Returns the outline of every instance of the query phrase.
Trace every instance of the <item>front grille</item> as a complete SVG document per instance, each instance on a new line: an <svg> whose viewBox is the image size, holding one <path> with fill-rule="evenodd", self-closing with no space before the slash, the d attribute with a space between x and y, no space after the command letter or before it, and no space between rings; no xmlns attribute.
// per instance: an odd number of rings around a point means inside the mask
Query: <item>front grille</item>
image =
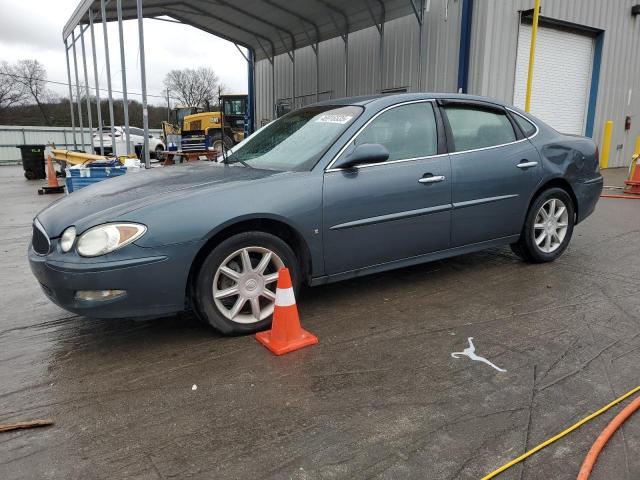
<svg viewBox="0 0 640 480"><path fill-rule="evenodd" d="M44 229L38 221L37 218L34 222L33 227L32 244L35 252L41 255L45 255L49 253L50 249L50 242L48 237Z"/></svg>

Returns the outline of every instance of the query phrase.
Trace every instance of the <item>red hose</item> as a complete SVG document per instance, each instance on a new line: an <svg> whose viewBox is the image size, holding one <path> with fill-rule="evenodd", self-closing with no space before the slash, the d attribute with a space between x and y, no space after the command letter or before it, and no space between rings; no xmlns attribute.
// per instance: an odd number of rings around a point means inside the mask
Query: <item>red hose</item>
<svg viewBox="0 0 640 480"><path fill-rule="evenodd" d="M610 198L625 199L636 200L640 200L640 196L617 195L614 194L603 194L599 196L602 198Z"/></svg>
<svg viewBox="0 0 640 480"><path fill-rule="evenodd" d="M600 434L596 440L585 458L578 475L577 480L587 480L600 453L608 441L616 431L634 412L640 408L640 397L638 397L615 417Z"/></svg>

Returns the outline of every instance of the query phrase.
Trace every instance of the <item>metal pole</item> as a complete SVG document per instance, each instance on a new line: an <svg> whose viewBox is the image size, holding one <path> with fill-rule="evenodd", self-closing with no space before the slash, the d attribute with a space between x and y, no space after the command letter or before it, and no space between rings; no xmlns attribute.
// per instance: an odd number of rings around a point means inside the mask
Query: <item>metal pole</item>
<svg viewBox="0 0 640 480"><path fill-rule="evenodd" d="M103 127L101 107L101 100L99 86L99 82L97 64L95 40L93 18L93 11L89 9L89 15L91 38L92 53L96 98L96 102L99 132L98 135L100 147L100 154L104 156L104 145L102 133L103 133Z"/></svg>
<svg viewBox="0 0 640 480"><path fill-rule="evenodd" d="M315 54L315 65L316 69L315 76L315 101L318 102L319 100L319 44L320 43L316 42L314 50Z"/></svg>
<svg viewBox="0 0 640 480"><path fill-rule="evenodd" d="M422 91L423 87L422 69L423 65L423 43L424 21L424 15L425 7L424 0L421 0L420 7L419 30L419 34L418 43L419 41L418 50L418 81L417 83L418 91Z"/></svg>
<svg viewBox="0 0 640 480"><path fill-rule="evenodd" d="M144 159L146 168L150 167L148 127L147 93L145 61L144 37L142 8L142 0L137 0L137 13L139 37L140 64L142 95L143 113L144 147Z"/></svg>
<svg viewBox="0 0 640 480"><path fill-rule="evenodd" d="M75 77L76 87L76 93L77 97L76 100L79 120L80 138L82 146L81 145L81 150L85 150L85 142L84 133L85 135L83 124L82 112L80 92L80 86L79 81L77 59L75 41L76 43L76 39L74 31L72 31L72 43L74 66Z"/></svg>
<svg viewBox="0 0 640 480"><path fill-rule="evenodd" d="M295 73L295 49L293 49L291 54L292 66L292 101L291 110L295 110L295 89L296 85L295 82L296 78Z"/></svg>
<svg viewBox="0 0 640 480"><path fill-rule="evenodd" d="M343 37L344 45L344 81L345 97L349 96L348 95L348 40L348 33Z"/></svg>
<svg viewBox="0 0 640 480"><path fill-rule="evenodd" d="M380 88L380 93L382 93L384 86L384 28L385 20L383 17L383 22L381 23L381 27L379 31L379 76Z"/></svg>
<svg viewBox="0 0 640 480"><path fill-rule="evenodd" d="M115 154L115 137L114 114L113 100L111 78L109 48L106 15L105 0L101 0L101 17L103 29L106 68L107 84L109 105L110 125L112 148L112 153Z"/></svg>
<svg viewBox="0 0 640 480"><path fill-rule="evenodd" d="M68 78L69 99L73 139L74 149L78 150L77 149L76 129L75 124L75 118L73 104L73 95L72 90L71 75L69 57L69 51L66 38L64 41L66 57L67 74Z"/></svg>
<svg viewBox="0 0 640 480"><path fill-rule="evenodd" d="M272 76L271 74L272 79L271 83L272 101L273 111L272 116L273 114L272 120L275 120L277 116L277 108L275 94L275 57L274 55L271 59L272 71L271 70Z"/></svg>
<svg viewBox="0 0 640 480"><path fill-rule="evenodd" d="M525 102L525 111L529 113L530 109L533 75L535 52L536 41L540 7L540 0L535 0L534 7L534 11L530 47L530 51L527 82Z"/></svg>
<svg viewBox="0 0 640 480"><path fill-rule="evenodd" d="M93 128L91 111L90 90L89 92L88 78L86 56L85 44L84 39L84 31L82 25L81 26L80 31L81 47L83 66L85 87L86 103L88 119L89 136L90 148L90 153L94 153L93 143L92 136L93 132Z"/></svg>
<svg viewBox="0 0 640 480"><path fill-rule="evenodd" d="M123 101L124 120L125 128L126 149L127 155L131 155L130 139L129 120L128 103L127 90L126 69L123 28L122 15L122 0L117 0L117 11L119 34L122 79Z"/></svg>

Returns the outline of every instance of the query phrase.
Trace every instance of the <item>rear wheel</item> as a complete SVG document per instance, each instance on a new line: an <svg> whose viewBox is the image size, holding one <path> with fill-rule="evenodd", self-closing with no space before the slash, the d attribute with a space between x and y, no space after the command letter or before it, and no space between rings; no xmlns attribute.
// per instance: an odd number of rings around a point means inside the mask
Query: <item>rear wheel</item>
<svg viewBox="0 0 640 480"><path fill-rule="evenodd" d="M295 253L282 239L268 233L255 231L237 234L225 240L210 252L204 261L196 279L194 301L197 313L202 319L221 332L228 335L252 333L267 328L270 324L274 307L276 287L279 269L285 267L289 269L295 290L299 282L299 268Z"/></svg>
<svg viewBox="0 0 640 480"><path fill-rule="evenodd" d="M569 243L573 232L575 207L571 198L567 192L560 188L550 188L539 195L530 206L520 238L517 242L511 245L512 251L526 261L535 263L550 262L561 256Z"/></svg>

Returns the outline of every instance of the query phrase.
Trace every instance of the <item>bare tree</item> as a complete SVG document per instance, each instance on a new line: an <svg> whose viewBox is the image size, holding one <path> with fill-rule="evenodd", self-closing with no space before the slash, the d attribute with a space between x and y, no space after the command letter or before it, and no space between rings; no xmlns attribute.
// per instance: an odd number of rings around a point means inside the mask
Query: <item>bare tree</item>
<svg viewBox="0 0 640 480"><path fill-rule="evenodd" d="M43 105L49 101L49 93L46 87L47 74L43 65L37 60L26 60L19 60L11 69L13 78L16 83L22 86L28 96L30 96L37 105L42 115L44 121L46 125L51 125L45 111Z"/></svg>
<svg viewBox="0 0 640 480"><path fill-rule="evenodd" d="M170 91L171 96L177 100L182 106L210 108L213 104L218 103L218 93L219 81L218 77L212 69L205 67L200 67L195 69L172 70L166 76L164 82L165 87Z"/></svg>
<svg viewBox="0 0 640 480"><path fill-rule="evenodd" d="M0 113L1 113L13 106L23 103L27 99L26 91L21 83L18 83L14 80L12 67L6 62L2 62L0 65Z"/></svg>

